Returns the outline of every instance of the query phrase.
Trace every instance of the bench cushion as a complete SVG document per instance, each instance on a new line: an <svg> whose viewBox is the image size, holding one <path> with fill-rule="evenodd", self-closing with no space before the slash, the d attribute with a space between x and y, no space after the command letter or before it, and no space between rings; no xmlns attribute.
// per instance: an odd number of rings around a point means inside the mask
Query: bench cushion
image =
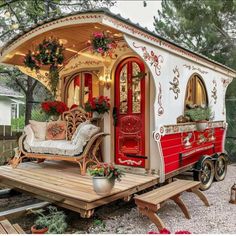
<svg viewBox="0 0 236 236"><path fill-rule="evenodd" d="M64 155L73 156L78 155L83 152L83 150L87 143L95 134L99 132L100 128L94 125L87 123L80 129L78 133L78 137L76 141L77 142L73 144L71 141L63 140L42 140L34 139L33 134L34 134L30 126L26 126L25 128L26 138L24 141L24 147L28 153L29 152L47 154Z"/></svg>
<svg viewBox="0 0 236 236"><path fill-rule="evenodd" d="M34 133L35 139L41 140L45 140L46 134L47 122L41 122L33 120L30 120L29 122L31 125L31 127Z"/></svg>
<svg viewBox="0 0 236 236"><path fill-rule="evenodd" d="M30 146L31 152L36 153L50 154L61 155L70 155L72 156L80 154L83 150L84 146L80 145L74 145L70 143L72 142L65 140L45 140L43 141L34 141Z"/></svg>
<svg viewBox="0 0 236 236"><path fill-rule="evenodd" d="M66 140L66 134L67 122L65 121L51 121L47 123L46 136L46 140Z"/></svg>
<svg viewBox="0 0 236 236"><path fill-rule="evenodd" d="M79 132L81 128L87 124L90 124L90 121L88 120L86 121L81 123L76 129L73 135L72 136L71 141L73 145L74 143L74 145L78 142L79 136Z"/></svg>

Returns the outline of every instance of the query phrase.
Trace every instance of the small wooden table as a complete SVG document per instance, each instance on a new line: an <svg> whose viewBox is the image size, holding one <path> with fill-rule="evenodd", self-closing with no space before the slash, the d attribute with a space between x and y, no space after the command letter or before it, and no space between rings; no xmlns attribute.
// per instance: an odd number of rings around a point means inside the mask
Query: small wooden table
<svg viewBox="0 0 236 236"><path fill-rule="evenodd" d="M185 204L180 198L181 193L185 191L192 192L196 194L204 203L207 206L209 206L209 203L205 195L199 190L200 182L195 181L183 180L178 180L171 183L151 191L135 197L135 202L138 207L139 211L144 215L145 215L156 225L159 230L165 228L164 224L156 213L160 208L162 203L169 199L173 200L180 208L184 214L187 219L190 219L190 215L188 210Z"/></svg>
<svg viewBox="0 0 236 236"><path fill-rule="evenodd" d="M0 232L1 236L3 234L25 234L25 233L21 227L17 224L13 224L13 225L6 219L4 219L0 221Z"/></svg>

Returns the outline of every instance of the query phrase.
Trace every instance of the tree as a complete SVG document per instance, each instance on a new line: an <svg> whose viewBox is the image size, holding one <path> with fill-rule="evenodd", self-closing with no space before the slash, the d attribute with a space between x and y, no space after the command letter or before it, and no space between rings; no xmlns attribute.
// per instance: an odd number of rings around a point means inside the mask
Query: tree
<svg viewBox="0 0 236 236"><path fill-rule="evenodd" d="M116 1L106 0L36 0L0 0L0 42L5 42L11 39L15 36L20 33L24 33L26 29L41 22L41 21L53 19L55 17L72 12L91 9L103 7L110 7L114 5ZM26 102L25 123L28 124L30 117L31 119L32 103L34 102L35 88L44 88L38 81L29 76L24 75L16 68L12 69L1 67L0 70L0 74L4 75L9 78L8 83L11 87L16 88L25 94Z"/></svg>
<svg viewBox="0 0 236 236"><path fill-rule="evenodd" d="M236 27L235 29L236 21L236 1L234 0L162 0L162 11L158 11L158 16L154 18L155 22L154 25L157 33L166 38L194 51L198 52L206 56L231 67L236 69Z"/></svg>

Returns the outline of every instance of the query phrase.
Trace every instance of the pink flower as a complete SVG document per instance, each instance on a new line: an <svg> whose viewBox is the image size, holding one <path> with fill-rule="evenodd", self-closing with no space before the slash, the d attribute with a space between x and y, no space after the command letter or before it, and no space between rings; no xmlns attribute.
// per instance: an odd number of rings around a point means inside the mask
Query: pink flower
<svg viewBox="0 0 236 236"><path fill-rule="evenodd" d="M104 52L102 48L100 47L96 50L100 53L103 53Z"/></svg>
<svg viewBox="0 0 236 236"><path fill-rule="evenodd" d="M113 45L111 44L107 44L107 47L110 49L114 48L113 47Z"/></svg>
<svg viewBox="0 0 236 236"><path fill-rule="evenodd" d="M101 32L97 32L93 33L93 34L95 38L100 38L104 37L103 33Z"/></svg>

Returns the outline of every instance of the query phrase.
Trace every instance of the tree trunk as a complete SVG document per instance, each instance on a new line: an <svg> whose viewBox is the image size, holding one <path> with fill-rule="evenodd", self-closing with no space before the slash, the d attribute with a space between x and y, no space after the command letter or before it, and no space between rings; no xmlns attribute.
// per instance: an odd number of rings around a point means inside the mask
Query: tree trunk
<svg viewBox="0 0 236 236"><path fill-rule="evenodd" d="M27 84L27 90L25 96L26 94L26 102L25 119L25 125L29 124L29 120L31 119L32 108L33 102L33 90L35 89L32 89L33 85L33 78L29 76L28 75Z"/></svg>

